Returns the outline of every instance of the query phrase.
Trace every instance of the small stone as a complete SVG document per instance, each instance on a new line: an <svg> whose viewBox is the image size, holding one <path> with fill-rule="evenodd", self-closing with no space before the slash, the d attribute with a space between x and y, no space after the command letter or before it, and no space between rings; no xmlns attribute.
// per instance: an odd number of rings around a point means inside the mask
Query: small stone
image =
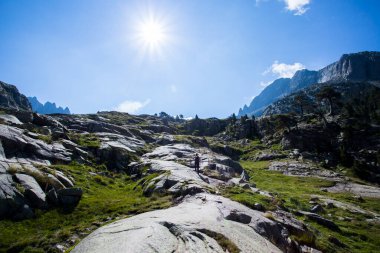
<svg viewBox="0 0 380 253"><path fill-rule="evenodd" d="M244 189L250 189L250 185L247 183L243 183L245 184L241 184L241 187Z"/></svg>
<svg viewBox="0 0 380 253"><path fill-rule="evenodd" d="M254 205L254 209L260 211L265 211L265 209L262 204L258 203L255 203Z"/></svg>
<svg viewBox="0 0 380 253"><path fill-rule="evenodd" d="M323 209L321 205L318 204L314 206L309 210L313 213L319 213L323 211Z"/></svg>

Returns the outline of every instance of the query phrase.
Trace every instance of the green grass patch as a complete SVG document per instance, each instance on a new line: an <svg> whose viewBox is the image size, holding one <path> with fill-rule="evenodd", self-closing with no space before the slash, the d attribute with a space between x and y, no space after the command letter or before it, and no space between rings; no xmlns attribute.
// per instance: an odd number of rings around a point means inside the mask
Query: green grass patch
<svg viewBox="0 0 380 253"><path fill-rule="evenodd" d="M280 201L283 206L291 210L300 210L309 211L312 205L309 202L312 195L320 195L324 197L347 203L352 203L364 209L380 213L380 208L379 199L364 198L364 202L355 198L349 193L334 193L324 192L319 188L332 186L334 183L323 179L308 177L285 176L280 172L266 170L271 162L265 161L254 162L250 161L241 161L242 166L246 169L251 178L251 182L256 184L258 188L274 193L275 197ZM338 208L334 208L328 209L326 207L320 215L336 223L339 227L341 231L333 231L310 220L301 215L298 218L305 221L314 232L316 236L316 247L325 252L377 252L380 247L380 225L377 223L371 223L366 221L370 216L351 212ZM239 192L230 197L240 202L252 203L258 201L254 195L250 196L246 193L239 193ZM348 247L340 247L327 239L332 236L338 239ZM293 238L302 242L305 238ZM341 219L346 216L350 219ZM265 207L265 199L263 204ZM321 205L324 202L320 201Z"/></svg>
<svg viewBox="0 0 380 253"><path fill-rule="evenodd" d="M83 147L90 148L99 148L100 146L100 141L98 137L94 134L90 133L91 134L86 134L70 133L69 136L72 141L79 145Z"/></svg>
<svg viewBox="0 0 380 253"><path fill-rule="evenodd" d="M48 211L36 211L36 219L25 220L17 222L6 220L0 220L0 252L9 250L16 252L51 252L54 244L63 242L70 238L72 235L76 234L82 237L95 229L99 226L109 221L152 210L166 208L172 205L171 196L159 196L155 195L148 197L143 195L141 185L137 182L132 181L126 174L106 173L102 173L102 175L92 175L88 172L100 172L94 167L72 164L74 165L67 165L53 166L74 177L77 187L81 187L84 193L79 204L72 212L68 213L59 209L55 209Z"/></svg>
<svg viewBox="0 0 380 253"><path fill-rule="evenodd" d="M274 210L276 209L277 199L275 198L271 198L261 194L252 192L251 190L242 188L237 186L234 187L225 187L220 189L222 195L233 200L253 209L254 209L254 204L259 203L267 210Z"/></svg>
<svg viewBox="0 0 380 253"><path fill-rule="evenodd" d="M44 141L46 143L51 144L52 142L52 136L50 135L45 135L39 134L37 138L40 140Z"/></svg>

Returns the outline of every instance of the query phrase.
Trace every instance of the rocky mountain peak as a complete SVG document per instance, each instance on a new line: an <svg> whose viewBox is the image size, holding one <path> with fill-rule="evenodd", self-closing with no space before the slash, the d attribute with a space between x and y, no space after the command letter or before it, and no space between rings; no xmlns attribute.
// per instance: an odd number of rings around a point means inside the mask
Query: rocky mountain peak
<svg viewBox="0 0 380 253"><path fill-rule="evenodd" d="M267 107L281 98L285 96L305 88L313 84L319 83L332 82L334 83L352 81L350 82L369 82L376 85L380 85L380 52L372 52L366 51L362 52L349 54L345 54L337 61L317 71L309 70L305 69L297 71L291 79L287 78L281 78L276 80L265 88L259 95L254 98L248 108L240 110L238 116L251 115L260 116Z"/></svg>
<svg viewBox="0 0 380 253"><path fill-rule="evenodd" d="M43 104L36 98L38 97L28 97L28 99L32 106L33 111L34 111L41 114L69 114L71 113L68 107L64 108L60 106L57 106L56 103L47 101L45 104Z"/></svg>
<svg viewBox="0 0 380 253"><path fill-rule="evenodd" d="M341 57L339 61L329 65L319 71L319 83L335 81L361 81L380 80L380 52L366 52L368 51L351 54L345 54Z"/></svg>
<svg viewBox="0 0 380 253"><path fill-rule="evenodd" d="M16 86L2 82L0 80L0 107L9 108L18 110L22 110L31 111L31 106L28 100L24 95L19 92Z"/></svg>

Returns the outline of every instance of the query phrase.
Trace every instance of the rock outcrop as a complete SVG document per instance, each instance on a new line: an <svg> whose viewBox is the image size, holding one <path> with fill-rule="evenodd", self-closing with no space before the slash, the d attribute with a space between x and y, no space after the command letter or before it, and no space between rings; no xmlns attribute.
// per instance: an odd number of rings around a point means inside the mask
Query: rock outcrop
<svg viewBox="0 0 380 253"><path fill-rule="evenodd" d="M20 110L31 111L31 106L26 96L22 95L14 85L7 84L3 82L0 81L0 107L11 109Z"/></svg>
<svg viewBox="0 0 380 253"><path fill-rule="evenodd" d="M190 197L177 206L167 209L150 212L112 223L97 230L82 241L73 249L73 253L96 252L124 252L127 248L129 252L221 252L230 252L232 247L236 252L282 252L279 247L284 247L282 250L286 250L287 241L281 236L281 228L274 222L264 217L262 213L248 208L242 205L222 197L203 193ZM240 212L244 218L238 219ZM274 243L278 244L278 248Z"/></svg>

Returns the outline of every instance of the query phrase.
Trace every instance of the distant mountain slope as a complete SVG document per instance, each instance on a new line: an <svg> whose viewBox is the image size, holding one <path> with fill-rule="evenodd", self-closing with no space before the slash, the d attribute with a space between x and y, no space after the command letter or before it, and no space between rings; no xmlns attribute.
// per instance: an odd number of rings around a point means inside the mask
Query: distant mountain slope
<svg viewBox="0 0 380 253"><path fill-rule="evenodd" d="M360 53L346 54L341 57L339 61L329 65L318 71L303 70L297 71L292 78L282 78L276 80L268 86L256 97L252 101L249 106L245 106L239 110L238 116L251 115L260 116L267 106L285 96L309 86L316 83L354 81L352 82L363 81L367 81L376 84L380 84L380 52L358 52Z"/></svg>
<svg viewBox="0 0 380 253"><path fill-rule="evenodd" d="M358 101L361 99L365 99L366 96L375 96L379 97L380 92L380 88L368 82L329 82L325 83L319 83L311 85L304 89L293 93L289 95L282 98L268 106L264 111L262 115L267 116L278 114L286 114L291 112L300 113L299 106L296 101L296 97L299 95L307 95L307 104L306 102L303 109L305 113L311 112L315 112L315 107L318 107L317 99L317 95L324 87L328 86L332 88L340 94L339 102L342 103L349 101Z"/></svg>
<svg viewBox="0 0 380 253"><path fill-rule="evenodd" d="M57 107L55 103L47 102L44 104L40 103L36 97L28 97L28 99L32 107L33 111L42 114L71 114L69 108L67 107L63 109L61 106Z"/></svg>
<svg viewBox="0 0 380 253"><path fill-rule="evenodd" d="M20 93L16 87L16 86L5 83L0 81L0 107L13 109L30 111L32 109L30 104L28 100L24 95Z"/></svg>

